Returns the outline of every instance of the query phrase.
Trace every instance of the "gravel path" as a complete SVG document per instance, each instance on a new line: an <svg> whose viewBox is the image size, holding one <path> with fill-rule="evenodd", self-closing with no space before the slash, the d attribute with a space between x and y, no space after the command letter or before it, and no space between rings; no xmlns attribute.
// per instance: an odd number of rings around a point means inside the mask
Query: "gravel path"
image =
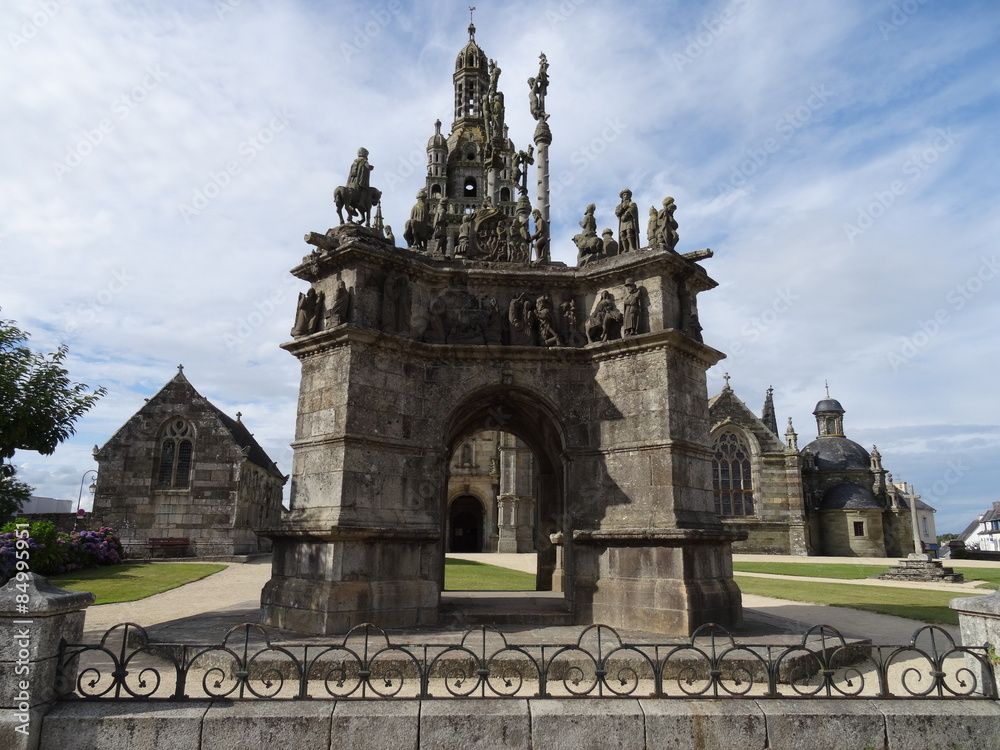
<svg viewBox="0 0 1000 750"><path fill-rule="evenodd" d="M87 634L101 634L112 625L128 621L147 626L209 612L258 608L260 592L270 577L271 566L269 557L247 563L231 564L224 570L206 578L136 602L93 606L87 610L86 629ZM781 618L799 623L803 632L813 625L824 624L834 627L848 635L872 637L876 643L901 644L908 642L914 631L923 624L916 621L844 608L809 604L744 594L743 607L755 610L755 616ZM533 573L535 569L535 554L499 554L481 553L448 555L461 559L473 560ZM919 588L943 588L955 592L956 597L970 595L971 584L951 585L930 585L901 582L859 581L814 578L806 580ZM879 558L816 558L816 562L845 562L888 566L894 562ZM777 556L735 555L734 560L759 561L804 562L803 558ZM958 641L959 628L947 626L946 630Z"/></svg>

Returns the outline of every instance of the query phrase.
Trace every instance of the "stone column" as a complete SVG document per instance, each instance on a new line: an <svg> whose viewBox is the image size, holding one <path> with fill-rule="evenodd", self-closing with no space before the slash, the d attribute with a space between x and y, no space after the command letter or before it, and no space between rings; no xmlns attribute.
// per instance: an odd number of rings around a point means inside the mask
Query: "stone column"
<svg viewBox="0 0 1000 750"><path fill-rule="evenodd" d="M34 573L27 573L24 580L12 579L0 591L0 747L11 750L33 750L38 747L42 718L51 706L60 690L72 688L76 678L76 669L60 675L58 668L60 640L78 644L82 639L86 608L94 602L94 594L87 592L71 592L54 587L44 577Z"/></svg>
<svg viewBox="0 0 1000 750"><path fill-rule="evenodd" d="M550 221L549 168L548 155L548 148L552 140L552 135L546 120L540 120L533 135L537 154L537 192L536 205L547 223Z"/></svg>
<svg viewBox="0 0 1000 750"><path fill-rule="evenodd" d="M498 524L499 533L497 553L517 553L516 522L518 499L515 495L507 494L500 496L498 502L499 515Z"/></svg>
<svg viewBox="0 0 1000 750"><path fill-rule="evenodd" d="M961 632L961 646L976 647L989 644L1000 650L1000 590L988 595L952 599L949 604L950 608L958 612ZM998 686L996 682L996 671L999 665L993 664L991 668L967 654L966 659L967 665L978 681L980 690L988 691L995 699L998 695Z"/></svg>

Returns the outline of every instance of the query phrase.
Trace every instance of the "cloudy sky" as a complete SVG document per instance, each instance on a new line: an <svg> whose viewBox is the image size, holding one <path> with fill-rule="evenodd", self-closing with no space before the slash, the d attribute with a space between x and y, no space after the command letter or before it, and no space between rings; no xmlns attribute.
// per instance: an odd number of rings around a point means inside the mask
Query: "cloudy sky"
<svg viewBox="0 0 1000 750"><path fill-rule="evenodd" d="M631 187L643 214L667 195L676 197L681 252L711 247L716 256L703 264L720 286L700 299L706 342L729 355L709 373L709 394L719 391L725 371L739 396L758 413L771 385L781 426L792 416L802 446L816 436L812 409L826 391L843 403L848 437L880 450L895 479L911 482L938 511L938 532L957 532L1000 495L998 359L1000 195L1000 4L934 0L777 2L773 1L533 2L479 2L476 41L501 67L511 138L524 149L533 131L525 84L543 50L549 59L554 258L575 263L573 236L585 205L596 202L599 227L611 226L619 189ZM287 339L301 282L287 274L308 250L301 237L337 223L331 200L359 146L368 147L387 222L401 228L422 179L426 143L436 118L451 123L453 58L467 40L468 4L453 2L188 1L6 0L0 10L0 86L6 102L0 124L0 317L16 320L39 350L69 344L71 376L109 391L53 456L19 453L20 476L41 495L76 499L95 444L101 444L183 365L193 386L230 415L238 412L284 472L290 472L299 365L277 345Z"/></svg>

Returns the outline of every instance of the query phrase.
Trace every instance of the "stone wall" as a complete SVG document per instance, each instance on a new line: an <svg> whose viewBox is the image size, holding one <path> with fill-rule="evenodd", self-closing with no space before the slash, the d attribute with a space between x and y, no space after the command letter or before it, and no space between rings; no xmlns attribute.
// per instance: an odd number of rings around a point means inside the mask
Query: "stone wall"
<svg viewBox="0 0 1000 750"><path fill-rule="evenodd" d="M62 750L73 747L133 747L145 750L239 750L262 747L327 749L331 750L380 747L409 750L448 748L581 750L615 748L639 750L674 747L710 750L735 747L744 750L889 750L932 747L1000 749L1000 707L994 701L928 700L762 700L714 699L450 700L434 701L335 702L331 701L191 701L163 703L97 701L60 703L42 719L39 750Z"/></svg>

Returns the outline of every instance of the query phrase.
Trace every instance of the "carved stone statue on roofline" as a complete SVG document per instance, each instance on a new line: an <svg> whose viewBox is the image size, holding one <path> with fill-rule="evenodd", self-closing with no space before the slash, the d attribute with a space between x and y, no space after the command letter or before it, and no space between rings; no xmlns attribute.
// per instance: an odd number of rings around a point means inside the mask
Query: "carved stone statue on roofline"
<svg viewBox="0 0 1000 750"><path fill-rule="evenodd" d="M338 216L341 224L345 223L343 209L347 209L347 221L354 224L356 214L366 227L371 226L371 216L373 207L377 206L381 199L381 191L370 185L370 173L374 168L368 161L368 151L363 147L358 149L358 156L352 163L346 185L337 187L334 192L334 199Z"/></svg>

